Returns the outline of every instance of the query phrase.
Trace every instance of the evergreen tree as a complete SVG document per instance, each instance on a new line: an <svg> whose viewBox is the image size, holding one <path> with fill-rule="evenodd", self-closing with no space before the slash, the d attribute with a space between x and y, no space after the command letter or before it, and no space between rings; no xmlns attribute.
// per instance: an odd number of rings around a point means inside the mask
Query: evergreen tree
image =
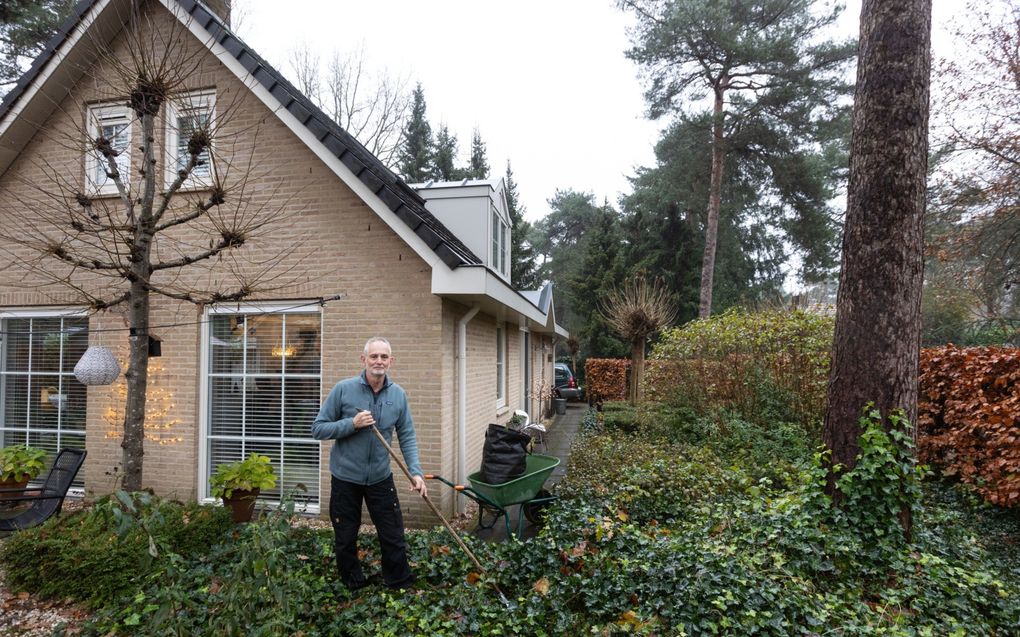
<svg viewBox="0 0 1020 637"><path fill-rule="evenodd" d="M532 229L531 224L524 219L525 208L520 202L516 182L513 176L510 162L508 159L505 178L505 194L509 215L512 223L511 232L511 281L517 289L537 289L541 283L535 261L535 251L530 241L530 237Z"/></svg>
<svg viewBox="0 0 1020 637"><path fill-rule="evenodd" d="M412 183L425 182L433 177L433 167L434 145L430 126L426 118L426 105L422 85L418 83L412 95L411 115L404 128L398 162L398 169L402 177L407 181Z"/></svg>
<svg viewBox="0 0 1020 637"><path fill-rule="evenodd" d="M543 279L550 279L560 286L570 277L579 266L586 231L592 226L599 212L592 193L586 193L569 190L557 190L552 199L548 200L551 212L536 223L531 237L535 250L542 258L539 274Z"/></svg>
<svg viewBox="0 0 1020 637"><path fill-rule="evenodd" d="M613 337L597 310L597 301L624 278L624 265L621 252L622 240L619 215L609 204L597 205L591 193L558 190L549 203L551 212L537 223L532 234L536 250L544 259L540 272L541 277L552 280L557 290L557 320L580 341L580 357L595 356L626 356L630 350L627 345Z"/></svg>
<svg viewBox="0 0 1020 637"><path fill-rule="evenodd" d="M9 91L27 68L31 61L41 53L46 43L57 31L76 3L75 0L0 0L0 98Z"/></svg>
<svg viewBox="0 0 1020 637"><path fill-rule="evenodd" d="M650 82L646 95L652 117L677 112L698 115L706 93L713 98L710 171L698 315L710 315L722 201L723 176L733 139L748 129L757 129L758 153L768 159L779 149L769 190L785 191L781 202L796 217L818 217L828 212L807 183L805 193L796 177L787 178L787 170L801 168L801 152L817 145L825 146L840 128L828 124L844 116L841 97L848 96L850 88L844 80L845 67L856 51L852 43L835 43L822 36L837 18L841 7L815 11L815 0L761 0L750 4L745 0L619 0L623 8L633 10L638 19L634 45L627 55L644 67ZM817 229L823 225L815 221L786 230L790 234L805 227Z"/></svg>
<svg viewBox="0 0 1020 637"><path fill-rule="evenodd" d="M653 168L641 168L632 180L633 192L623 200L627 270L663 278L680 303L679 317L682 322L697 317L700 295L700 270L707 216L704 204L710 184L711 116L704 114L694 120L681 116L663 135L655 149L657 161ZM778 159L774 156L764 158L755 151L758 142L752 135L733 137L724 173L714 284L714 306L722 308L774 298L780 294L789 247L814 255L817 262L830 268L834 258L836 226L828 216L816 215L809 218L822 225L819 233L798 232L797 237L803 236L803 244L787 233L785 242L774 226L779 219L793 229L801 222L776 202L775 190L769 189L770 163ZM802 164L813 168L800 176L800 183L816 182L820 206L829 192L825 184L832 170L829 162L818 159Z"/></svg>
<svg viewBox="0 0 1020 637"><path fill-rule="evenodd" d="M565 325L579 342L579 356L582 360L591 357L623 358L628 356L630 350L627 344L615 336L606 319L599 310L599 303L625 278L621 253L622 240L617 213L608 204L594 210L590 225L586 229L584 244L576 267L567 277L561 298L567 299L569 311L564 318Z"/></svg>
<svg viewBox="0 0 1020 637"><path fill-rule="evenodd" d="M471 146L471 153L469 165L466 171L468 177L474 179L486 179L489 174L490 168L487 161L486 154L486 146L481 137L479 130L476 127L473 132Z"/></svg>
<svg viewBox="0 0 1020 637"><path fill-rule="evenodd" d="M432 170L432 178L438 181L449 181L463 179L461 172L455 166L458 140L455 135L451 134L448 128L444 123L440 128L436 136Z"/></svg>

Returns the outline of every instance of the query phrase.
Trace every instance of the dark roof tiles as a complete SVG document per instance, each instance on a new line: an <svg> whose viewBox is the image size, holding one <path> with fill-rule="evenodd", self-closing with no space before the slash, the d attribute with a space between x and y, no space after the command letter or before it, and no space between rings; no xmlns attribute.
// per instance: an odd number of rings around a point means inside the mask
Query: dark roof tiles
<svg viewBox="0 0 1020 637"><path fill-rule="evenodd" d="M453 268L463 265L479 265L481 260L427 210L423 199L346 131L330 119L277 71L235 35L198 0L176 0L180 6L232 56L287 110L355 174L405 224L425 242L447 266ZM6 115L88 11L96 4L99 0L80 0L59 33L50 40L45 50L0 104L0 118Z"/></svg>

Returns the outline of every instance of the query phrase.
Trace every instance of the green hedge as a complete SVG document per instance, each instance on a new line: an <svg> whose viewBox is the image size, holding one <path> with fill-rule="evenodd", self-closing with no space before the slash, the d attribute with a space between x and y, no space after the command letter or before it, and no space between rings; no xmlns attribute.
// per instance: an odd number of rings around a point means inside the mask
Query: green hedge
<svg viewBox="0 0 1020 637"><path fill-rule="evenodd" d="M665 332L650 354L645 380L645 396L651 400L661 400L689 406L701 411L720 408L731 409L761 421L791 421L816 430L824 411L834 319L799 311L746 312L734 309L708 319L698 320Z"/></svg>

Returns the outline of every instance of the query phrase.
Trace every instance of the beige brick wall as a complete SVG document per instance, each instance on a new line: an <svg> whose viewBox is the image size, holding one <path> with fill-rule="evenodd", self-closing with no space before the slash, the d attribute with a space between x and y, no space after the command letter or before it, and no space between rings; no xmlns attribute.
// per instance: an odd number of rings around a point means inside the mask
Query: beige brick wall
<svg viewBox="0 0 1020 637"><path fill-rule="evenodd" d="M216 89L218 131L216 154L231 163L227 186L245 181L243 193L228 193L228 207L243 200L242 214L266 214L276 219L233 257L153 279L159 284L175 283L180 288L219 287L232 269L249 273L261 270L273 289L256 296L265 301L310 300L342 293L343 299L326 303L322 311L322 396L338 381L360 372L359 355L366 339L379 334L392 341L395 359L390 375L407 391L416 426L423 470L453 477L456 471L456 322L469 308L431 295L431 268L219 62L189 35L179 47L200 57L180 90ZM206 317L204 308L154 296L151 319L154 333L162 339L162 355L150 364L149 408L161 412L147 423L144 484L159 493L189 500L198 497L202 371L201 321ZM47 192L70 191L84 183L84 157L72 147L80 142L87 103L123 97L104 82L114 76L112 63L103 61L83 76L0 180L0 229L18 228L33 217L24 213L55 206ZM498 413L495 407L495 319L480 313L468 326L468 471L479 467L485 424L505 420L520 403L519 329L508 322L509 408ZM122 384L89 388L86 442L89 454L83 473L88 493L96 496L116 488L124 388ZM36 278L24 285L15 270L0 268L0 308L82 303L79 295ZM126 332L100 332L127 326L123 305L91 316L92 342L111 346L122 360L126 359ZM171 33L173 20L158 3L147 3L145 32ZM435 521L422 502L401 490L408 525L432 525ZM173 232L172 240L203 246L209 242L207 230L184 227ZM329 508L328 443L321 448L320 494L323 513ZM448 513L454 509L453 491L432 482L433 497ZM106 291L102 279L79 274L75 282L96 295ZM21 246L4 244L0 248L21 262L38 257ZM159 255L172 259L175 245L165 239L156 245ZM128 52L121 39L112 47L118 60L126 60ZM199 192L175 199L182 208ZM136 124L132 146L138 146L140 129ZM136 172L140 161L136 150L132 158ZM47 271L60 271L50 260ZM114 213L119 203L108 199Z"/></svg>

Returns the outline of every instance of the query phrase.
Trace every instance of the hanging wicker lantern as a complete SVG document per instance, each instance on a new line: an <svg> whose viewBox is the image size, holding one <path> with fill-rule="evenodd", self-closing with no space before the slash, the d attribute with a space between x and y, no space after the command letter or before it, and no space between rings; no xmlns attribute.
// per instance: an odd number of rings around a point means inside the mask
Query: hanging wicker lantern
<svg viewBox="0 0 1020 637"><path fill-rule="evenodd" d="M113 354L106 346L90 346L75 366L74 373L78 381L87 386L92 385L108 385L114 382L120 373L120 367Z"/></svg>

